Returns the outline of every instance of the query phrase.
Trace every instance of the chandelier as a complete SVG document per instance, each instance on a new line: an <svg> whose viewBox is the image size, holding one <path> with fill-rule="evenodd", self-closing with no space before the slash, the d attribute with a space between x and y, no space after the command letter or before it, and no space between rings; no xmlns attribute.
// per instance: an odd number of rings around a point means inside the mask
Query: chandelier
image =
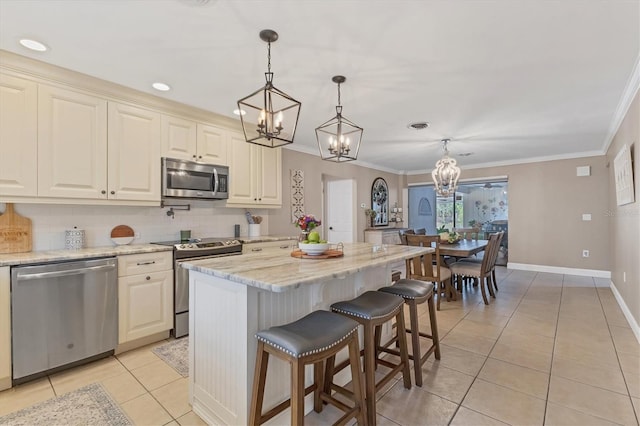
<svg viewBox="0 0 640 426"><path fill-rule="evenodd" d="M447 146L450 141L449 139L442 139L444 154L443 158L437 161L435 168L432 172L432 176L435 186L436 193L441 196L448 197L454 194L461 173L460 169L456 164L456 160L449 157L449 152Z"/></svg>
<svg viewBox="0 0 640 426"><path fill-rule="evenodd" d="M271 43L278 39L278 35L275 31L267 29L260 32L260 38L268 44L268 69L265 74L266 84L255 92L241 99L237 103L246 142L273 148L292 143L295 134L301 103L278 89L273 84L273 72L271 72Z"/></svg>
<svg viewBox="0 0 640 426"><path fill-rule="evenodd" d="M363 133L363 129L341 115L342 113L340 85L346 81L346 77L342 76L333 76L332 81L338 85L338 104L336 107L336 116L332 118L315 129L317 142L321 157L324 160L339 162L356 161Z"/></svg>

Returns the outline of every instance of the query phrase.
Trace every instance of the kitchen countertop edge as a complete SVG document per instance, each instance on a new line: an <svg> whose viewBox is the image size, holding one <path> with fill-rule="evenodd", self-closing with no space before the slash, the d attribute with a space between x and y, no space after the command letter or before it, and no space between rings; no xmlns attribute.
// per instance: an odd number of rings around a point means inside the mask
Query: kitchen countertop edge
<svg viewBox="0 0 640 426"><path fill-rule="evenodd" d="M20 253L4 254L0 254L0 267L45 263L63 261L77 260L100 257L106 257L135 254L148 253L167 251L172 251L173 247L150 244L136 244L134 245L127 245L98 247L75 250L67 250L63 249Z"/></svg>

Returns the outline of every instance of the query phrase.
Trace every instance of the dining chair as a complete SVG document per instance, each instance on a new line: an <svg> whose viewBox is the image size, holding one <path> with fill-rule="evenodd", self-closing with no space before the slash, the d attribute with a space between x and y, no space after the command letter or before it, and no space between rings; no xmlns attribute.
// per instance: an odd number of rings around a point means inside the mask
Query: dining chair
<svg viewBox="0 0 640 426"><path fill-rule="evenodd" d="M406 235L415 235L415 231L412 229L408 229L403 232L400 233L400 235L401 241L403 245L407 245L407 240Z"/></svg>
<svg viewBox="0 0 640 426"><path fill-rule="evenodd" d="M504 231L495 234L499 234L498 241L493 248L491 252L489 252L489 246L485 252L485 256L490 256L490 261L491 275L487 278L492 282L492 286L494 287L495 291L498 291L495 269L496 264L499 253L501 246L505 233ZM464 258L459 260L459 262L464 262L481 264L483 259L473 258Z"/></svg>
<svg viewBox="0 0 640 426"><path fill-rule="evenodd" d="M433 247L436 251L406 260L406 278L409 279L431 282L434 284L434 291L438 295L437 304L437 310L440 310L440 302L443 294L449 302L453 296L454 301L457 298L452 285L452 273L449 268L441 265L442 261L440 254L440 235L410 235L406 235L408 246L414 246Z"/></svg>
<svg viewBox="0 0 640 426"><path fill-rule="evenodd" d="M449 266L452 275L456 277L456 281L462 288L462 279L466 277L474 278L474 282L480 287L484 303L488 306L489 302L485 289L485 283L489 291L490 296L495 298L495 294L491 285L492 259L494 253L499 247L499 241L500 235L497 233L489 236L489 241L486 249L485 254L480 262L459 261Z"/></svg>
<svg viewBox="0 0 640 426"><path fill-rule="evenodd" d="M476 228L456 228L456 232L461 235L461 239L469 240L473 240L477 241L479 238L479 230Z"/></svg>

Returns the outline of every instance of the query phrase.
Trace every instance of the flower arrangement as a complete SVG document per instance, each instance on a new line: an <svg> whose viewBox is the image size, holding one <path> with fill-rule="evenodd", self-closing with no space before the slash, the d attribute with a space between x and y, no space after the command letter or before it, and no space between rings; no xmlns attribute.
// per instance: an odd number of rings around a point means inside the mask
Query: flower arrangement
<svg viewBox="0 0 640 426"><path fill-rule="evenodd" d="M296 227L298 227L303 231L310 231L317 227L321 225L321 221L315 218L312 214L307 214L309 215L304 215L299 217L294 223Z"/></svg>
<svg viewBox="0 0 640 426"><path fill-rule="evenodd" d="M377 215L377 211L376 211L372 209L365 209L365 211L364 211L366 216L371 218L374 219Z"/></svg>

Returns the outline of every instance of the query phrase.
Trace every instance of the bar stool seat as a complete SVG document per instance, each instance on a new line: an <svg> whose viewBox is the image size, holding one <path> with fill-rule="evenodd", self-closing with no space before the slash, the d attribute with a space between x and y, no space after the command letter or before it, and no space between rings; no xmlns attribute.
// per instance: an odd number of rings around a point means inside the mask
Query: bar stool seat
<svg viewBox="0 0 640 426"><path fill-rule="evenodd" d="M360 378L360 353L358 339L358 322L328 311L315 311L294 322L260 331L256 335L258 343L249 425L260 425L291 406L291 425L302 425L304 417L304 396L314 391L314 410L318 412L322 411L323 401L332 404L346 413L335 424L342 424L355 416L360 424L364 424L364 396ZM326 359L333 357L341 350L348 346L349 350L349 359L352 365L354 406L351 407L323 392L323 364ZM286 361L291 365L291 397L263 414L262 410L269 355L273 355ZM305 389L305 366L309 364L314 364L314 383Z"/></svg>
<svg viewBox="0 0 640 426"><path fill-rule="evenodd" d="M364 327L364 356L365 390L367 425L376 425L376 392L392 379L398 372L402 371L405 388L409 389L411 385L403 309L404 299L398 296L378 291L369 291L351 300L338 302L331 305L331 310L359 322ZM378 359L379 348L378 346L380 329L382 325L393 318L396 320L397 328L396 338L391 340L399 343L400 362L396 364L388 360ZM325 383L325 392L330 393L332 389L349 396L349 391L333 383L333 375L347 366L350 361L346 361L335 367L335 357L330 357L326 362ZM383 365L392 369L376 383L375 378L375 371L378 364Z"/></svg>
<svg viewBox="0 0 640 426"><path fill-rule="evenodd" d="M412 348L412 352L409 358L413 360L415 380L417 386L422 386L422 366L433 352L435 354L435 358L440 360L441 356L434 300L434 285L423 281L406 279L400 279L394 285L381 288L377 291L393 294L402 297L409 308L410 322L410 328L405 331L411 334ZM419 331L417 305L426 302L428 303L428 307L431 327L431 334L424 333ZM421 356L420 337L430 339L432 343L428 350ZM396 355L399 355L399 350L389 348L391 342L382 345L382 351Z"/></svg>

